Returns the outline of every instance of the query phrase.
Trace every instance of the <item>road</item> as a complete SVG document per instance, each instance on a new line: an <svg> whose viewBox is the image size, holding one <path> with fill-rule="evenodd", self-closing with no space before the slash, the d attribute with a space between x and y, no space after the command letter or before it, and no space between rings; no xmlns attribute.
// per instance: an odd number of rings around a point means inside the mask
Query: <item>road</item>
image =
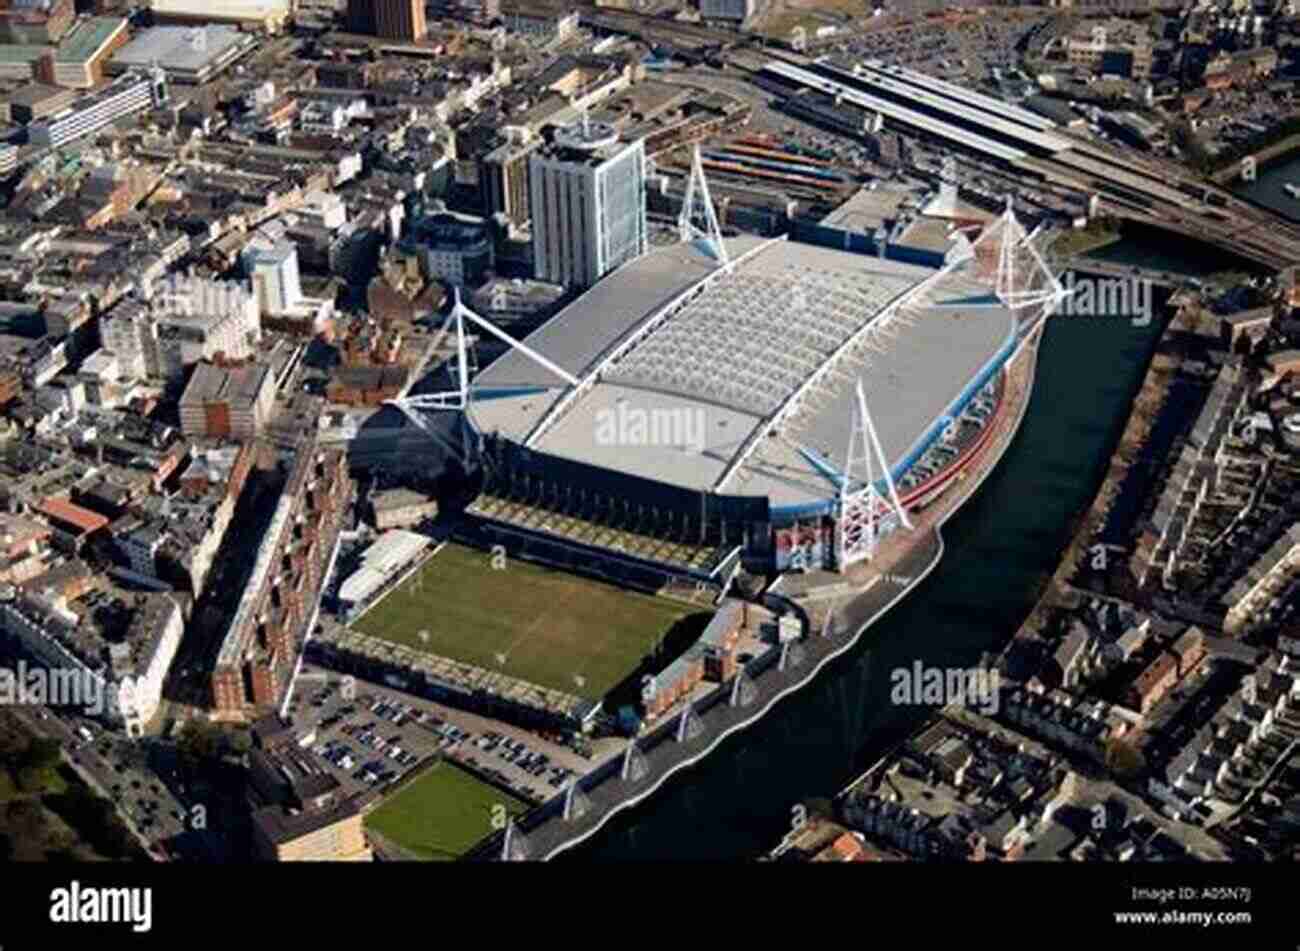
<svg viewBox="0 0 1300 951"><path fill-rule="evenodd" d="M126 826L155 860L161 860L160 845L168 854L186 857L220 859L223 850L211 847L209 841L220 837L196 834L197 817L204 813L187 806L148 764L146 751L151 740L131 741L108 733L87 721L41 707L14 707L14 714L32 734L57 740L66 761L96 793L112 802ZM87 743L75 731L85 724L97 736L93 743Z"/></svg>

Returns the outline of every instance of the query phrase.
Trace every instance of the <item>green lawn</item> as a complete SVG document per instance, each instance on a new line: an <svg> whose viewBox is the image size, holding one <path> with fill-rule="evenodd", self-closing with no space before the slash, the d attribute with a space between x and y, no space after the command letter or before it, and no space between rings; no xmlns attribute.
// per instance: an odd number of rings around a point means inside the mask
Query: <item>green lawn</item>
<svg viewBox="0 0 1300 951"><path fill-rule="evenodd" d="M363 633L488 669L501 671L531 683L598 700L636 668L676 623L699 609L510 558L501 569L493 568L491 553L448 544L410 579L379 602L352 626Z"/></svg>
<svg viewBox="0 0 1300 951"><path fill-rule="evenodd" d="M485 783L450 762L443 761L432 767L379 806L365 821L367 826L410 853L425 860L450 861L458 858L501 824L507 814L518 815L526 810L525 804Z"/></svg>

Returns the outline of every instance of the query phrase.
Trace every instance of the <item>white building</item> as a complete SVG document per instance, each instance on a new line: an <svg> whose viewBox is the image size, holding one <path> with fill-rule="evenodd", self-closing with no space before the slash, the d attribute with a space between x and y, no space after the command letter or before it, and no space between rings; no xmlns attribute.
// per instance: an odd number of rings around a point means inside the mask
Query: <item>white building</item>
<svg viewBox="0 0 1300 951"><path fill-rule="evenodd" d="M102 643L60 598L41 595L18 596L9 588L0 599L0 627L17 637L44 667L61 676L78 675L84 682L83 695L94 694L101 700L100 709L95 711L110 723L123 725L129 737L142 736L146 724L156 716L162 700L162 684L179 646L184 624L179 605L168 595L140 595L123 641Z"/></svg>
<svg viewBox="0 0 1300 951"><path fill-rule="evenodd" d="M316 225L332 231L341 227L347 222L347 210L342 198L333 192L314 190L304 195L301 205L293 213L307 224Z"/></svg>
<svg viewBox="0 0 1300 951"><path fill-rule="evenodd" d="M136 611L128 631L128 642L140 644L140 657L135 663L122 669L117 678L117 705L129 737L142 735L145 727L157 714L161 704L163 683L178 649L184 626L181 609L169 595L151 595Z"/></svg>
<svg viewBox="0 0 1300 951"><path fill-rule="evenodd" d="M158 326L155 365L150 367L150 375L165 379L173 378L186 367L202 360L212 360L219 355L230 361L248 360L253 356L262 335L258 299L249 286L239 282L217 281L174 275L157 284L152 300L153 314Z"/></svg>
<svg viewBox="0 0 1300 951"><path fill-rule="evenodd" d="M256 295L260 312L265 315L279 316L294 310L303 299L299 271L297 249L291 242L282 240L273 244L262 242L251 242L242 254L242 261L245 272L250 279Z"/></svg>
<svg viewBox="0 0 1300 951"><path fill-rule="evenodd" d="M338 133L348 124L348 115L342 106L326 103L312 102L304 106L298 117L299 125L303 132L310 135L333 135Z"/></svg>
<svg viewBox="0 0 1300 951"><path fill-rule="evenodd" d="M647 251L646 198L646 159L643 140L621 143L616 130L608 125L584 120L556 132L552 144L530 155L529 180L535 277L564 286L588 287L611 271Z"/></svg>
<svg viewBox="0 0 1300 951"><path fill-rule="evenodd" d="M166 76L160 70L152 70L147 73L133 72L124 75L110 85L79 99L72 105L54 115L28 126L28 141L33 145L54 148L95 133L114 122L150 108L160 107L167 102Z"/></svg>
<svg viewBox="0 0 1300 951"><path fill-rule="evenodd" d="M127 304L108 315L101 322L101 332L105 349L117 357L119 375L125 379L143 380L149 375L146 354L157 347L157 329L145 308L137 305Z"/></svg>

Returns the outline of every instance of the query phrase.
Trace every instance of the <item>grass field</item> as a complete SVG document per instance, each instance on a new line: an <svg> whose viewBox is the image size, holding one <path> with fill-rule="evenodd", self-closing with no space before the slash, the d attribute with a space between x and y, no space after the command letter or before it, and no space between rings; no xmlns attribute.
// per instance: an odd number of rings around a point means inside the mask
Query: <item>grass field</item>
<svg viewBox="0 0 1300 951"><path fill-rule="evenodd" d="M445 761L435 765L381 805L364 820L366 825L396 845L422 859L436 861L449 861L457 859L493 830L494 810L499 822L506 814L519 815L527 809L523 803L485 783L451 763Z"/></svg>
<svg viewBox="0 0 1300 951"><path fill-rule="evenodd" d="M490 553L448 544L413 576L378 603L351 626L363 633L513 676L532 683L597 701L630 674L674 625L699 609L513 559L495 570Z"/></svg>

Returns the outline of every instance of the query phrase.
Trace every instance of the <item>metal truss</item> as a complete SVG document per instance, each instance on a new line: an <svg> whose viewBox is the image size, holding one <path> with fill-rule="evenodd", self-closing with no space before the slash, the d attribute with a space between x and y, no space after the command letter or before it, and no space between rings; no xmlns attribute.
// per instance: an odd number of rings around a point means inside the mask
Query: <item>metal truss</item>
<svg viewBox="0 0 1300 951"><path fill-rule="evenodd" d="M453 289L453 306L440 332L439 342L453 326L456 339L456 365L453 371L457 389L413 396L401 395L384 403L398 409L419 428L454 454L468 467L480 447L467 415L462 415L461 440L459 445L449 440L431 424L425 413L443 411L466 413L471 399L471 365L465 325L466 320L494 336L574 387L579 383L578 379L546 357L502 331L463 304L458 287Z"/></svg>
<svg viewBox="0 0 1300 951"><path fill-rule="evenodd" d="M1056 309L1069 294L1062 286L1036 246L1036 242L1047 230L1041 225L1031 234L1027 233L1015 215L1009 196L1004 213L986 228L973 243L974 256L983 261L996 257L996 268L993 279L994 292L1003 305L1016 311L1028 308L1044 308L1045 313Z"/></svg>
<svg viewBox="0 0 1300 951"><path fill-rule="evenodd" d="M888 341L898 325L906 326L915 321L929 304L929 297L939 282L966 265L969 258L963 256L955 258L926 278L893 298L873 318L863 322L831 351L817 368L770 413L763 425L756 427L746 438L713 485L712 491L721 491L740 469L759 449L766 437L780 432L785 425L806 409L817 404L817 394L824 391L829 398L831 379L842 375L847 365L869 361L872 354L884 355L889 351L882 341ZM793 334L802 319L787 311L781 319Z"/></svg>
<svg viewBox="0 0 1300 951"><path fill-rule="evenodd" d="M714 205L712 201L703 167L700 146L696 143L693 152L692 164L678 224L682 243L702 240L718 262L724 265L728 264L728 257ZM705 223L703 228L698 227L695 222L697 210Z"/></svg>
<svg viewBox="0 0 1300 951"><path fill-rule="evenodd" d="M755 245L727 264L708 273L696 284L688 288L651 315L588 370L576 386L572 386L558 399L525 437L524 445L529 448L588 391L608 373L610 369L639 347L660 328L726 275L730 274L744 261L763 252L777 242L786 240L783 235Z"/></svg>
<svg viewBox="0 0 1300 951"><path fill-rule="evenodd" d="M730 279L713 285L605 374L608 379L703 399L746 412L767 415L774 412L850 338L871 322L908 286L905 279L855 273L826 274L792 264L781 274L748 274L734 271ZM882 325L879 332L887 335L889 327Z"/></svg>
<svg viewBox="0 0 1300 951"><path fill-rule="evenodd" d="M867 407L864 390L860 378L856 387L856 410L839 491L836 543L836 564L842 570L859 562L873 558L882 523L886 518L894 518L904 529L912 527L897 492L888 463ZM878 465L887 491L883 496L877 487L875 471Z"/></svg>

